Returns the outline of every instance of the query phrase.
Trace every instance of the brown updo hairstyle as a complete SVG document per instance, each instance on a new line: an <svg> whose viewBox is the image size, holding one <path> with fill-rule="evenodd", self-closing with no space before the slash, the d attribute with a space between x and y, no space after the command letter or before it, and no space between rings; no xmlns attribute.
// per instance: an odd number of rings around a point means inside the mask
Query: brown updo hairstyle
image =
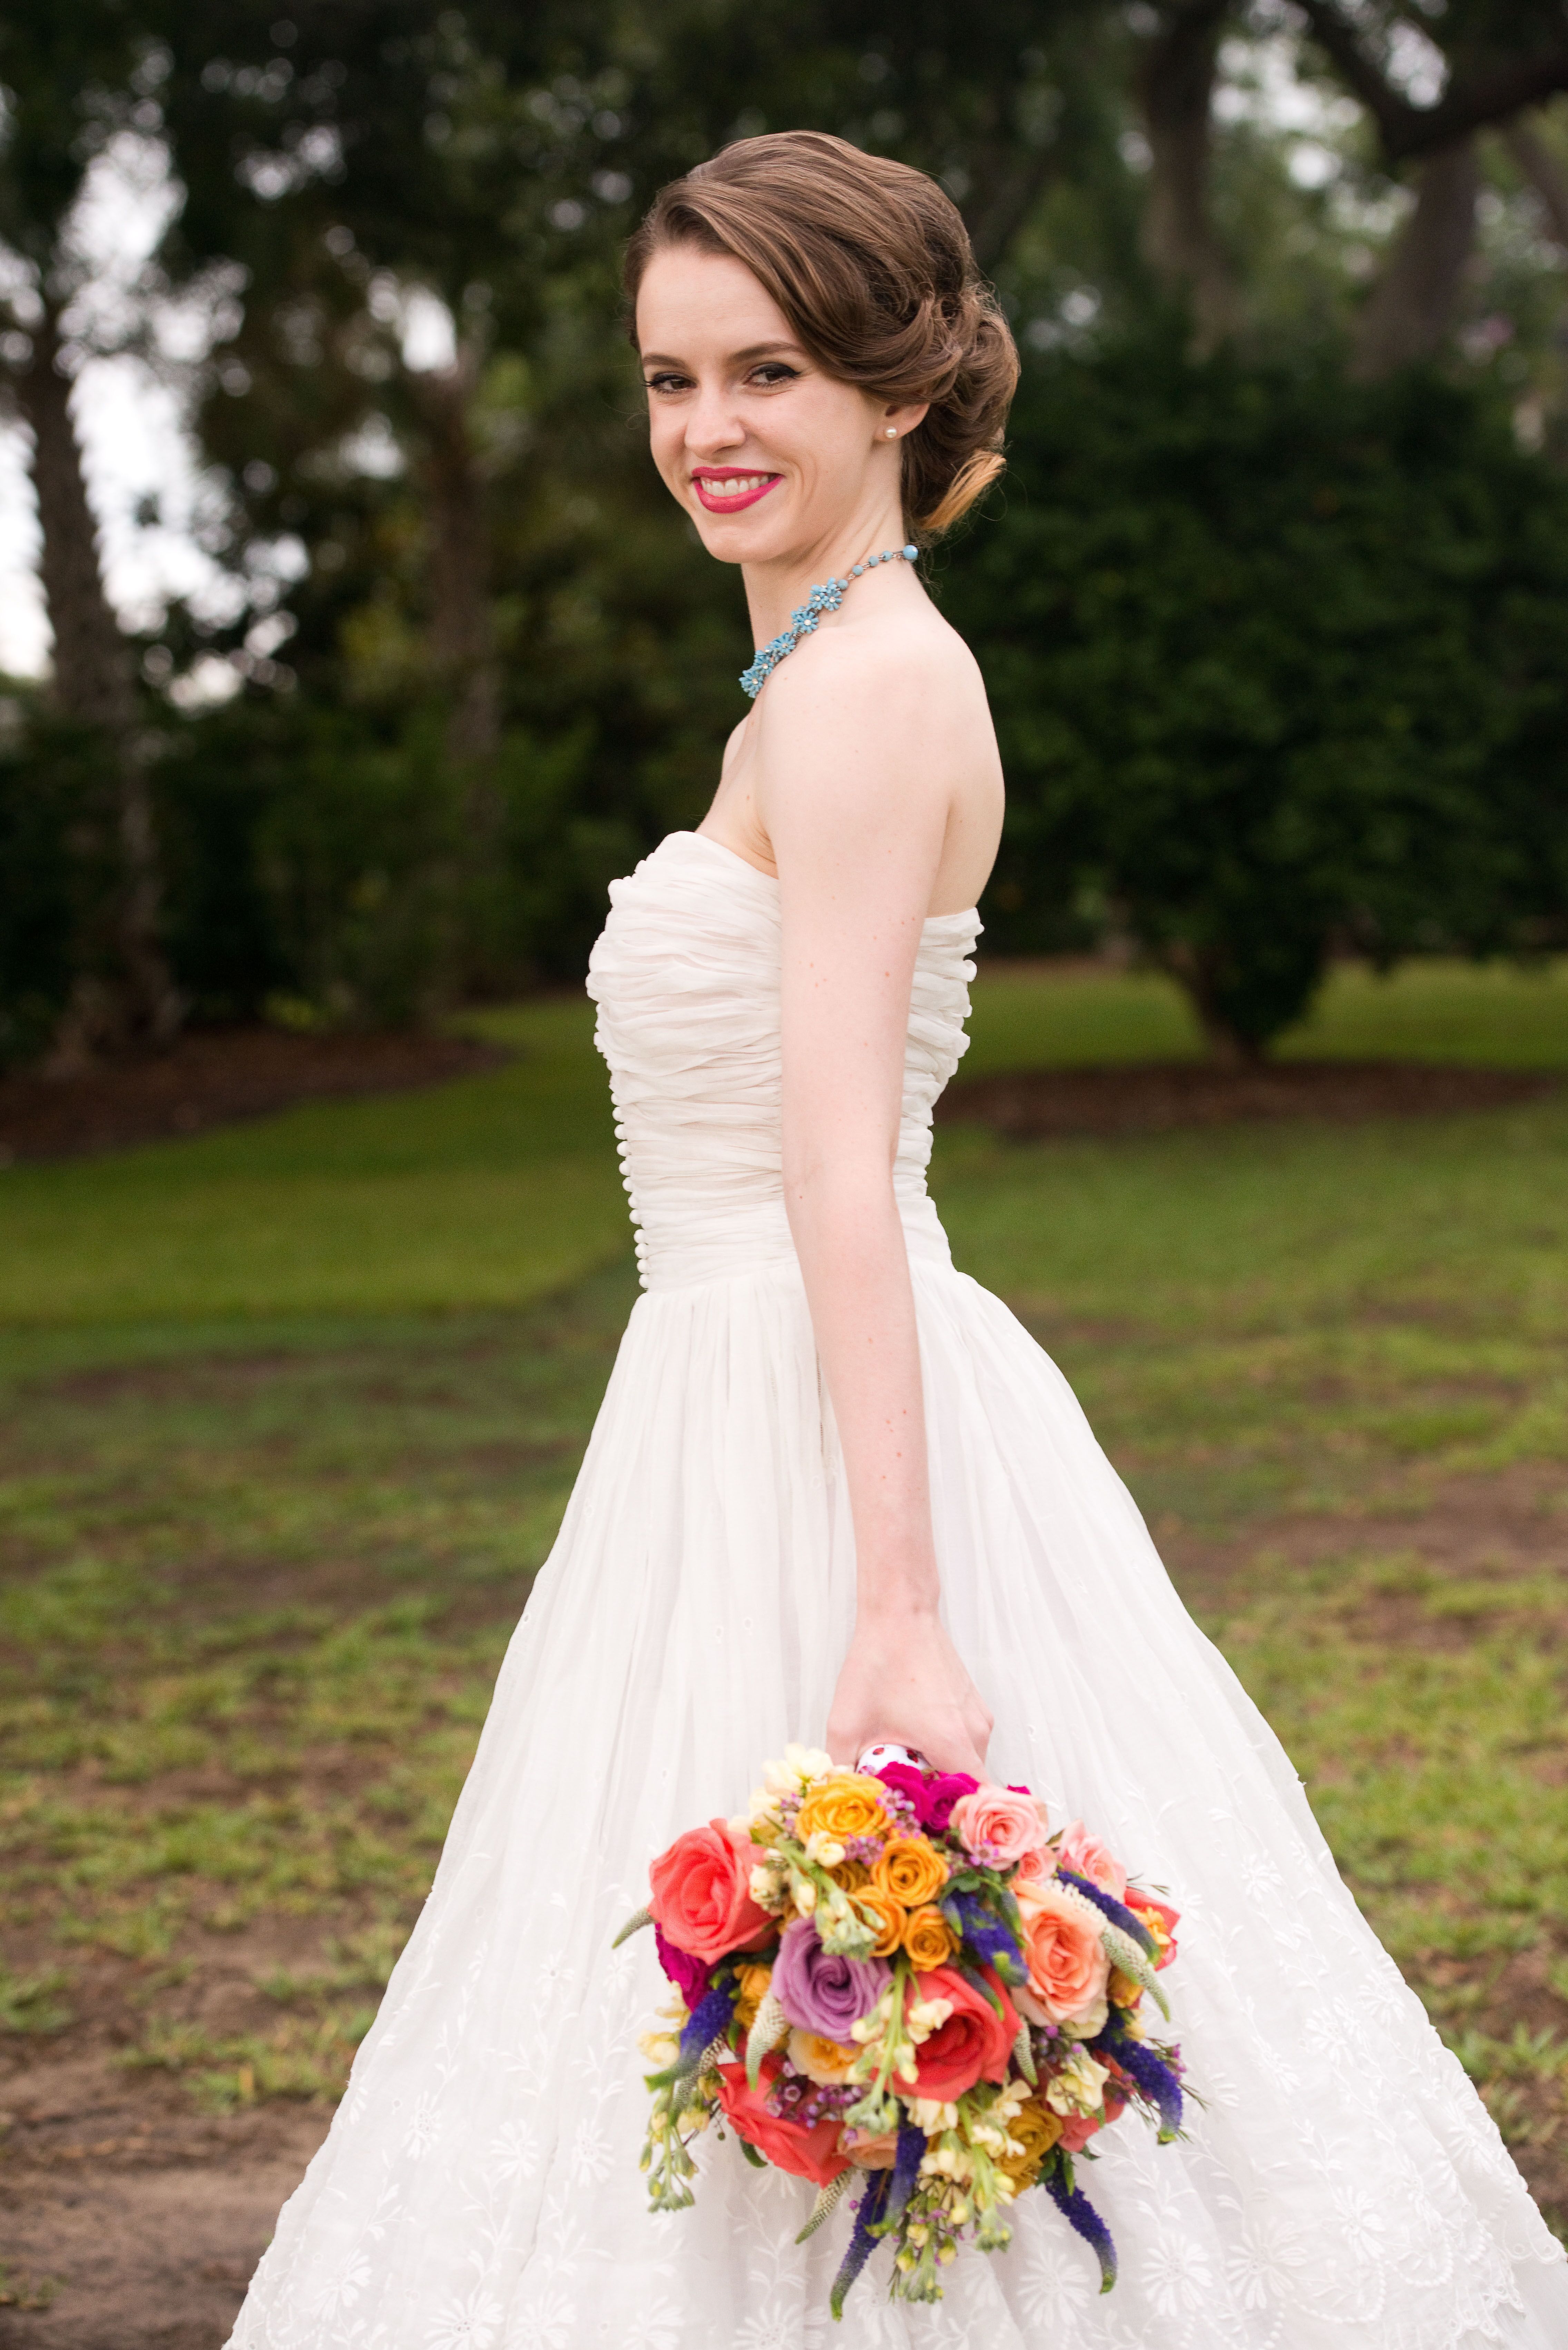
<svg viewBox="0 0 1568 2350"><path fill-rule="evenodd" d="M902 493L907 527L926 543L954 524L1003 470L1002 432L1020 369L1016 349L993 293L979 277L967 231L954 203L927 174L824 133L792 130L738 140L660 191L627 249L625 280L635 344L635 305L643 273L658 250L685 244L740 260L775 301L802 347L832 376L890 404L928 401L928 414L902 442Z"/></svg>

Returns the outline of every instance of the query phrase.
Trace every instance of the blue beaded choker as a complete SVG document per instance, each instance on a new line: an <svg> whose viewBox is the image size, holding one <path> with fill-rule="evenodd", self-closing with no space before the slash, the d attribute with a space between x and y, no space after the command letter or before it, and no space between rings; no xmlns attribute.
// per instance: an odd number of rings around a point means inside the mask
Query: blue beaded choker
<svg viewBox="0 0 1568 2350"><path fill-rule="evenodd" d="M794 650L803 638L815 630L823 615L839 608L851 580L875 567L898 560L915 562L919 550L911 544L898 549L888 550L852 567L849 575L813 588L805 605L792 612L791 626L759 650L738 681L749 698L754 700L772 671Z"/></svg>

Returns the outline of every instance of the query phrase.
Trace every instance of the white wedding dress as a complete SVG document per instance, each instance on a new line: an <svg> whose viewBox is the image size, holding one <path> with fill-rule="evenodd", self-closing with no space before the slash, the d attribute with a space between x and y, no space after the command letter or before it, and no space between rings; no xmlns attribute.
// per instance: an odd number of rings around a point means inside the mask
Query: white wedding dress
<svg viewBox="0 0 1568 2350"><path fill-rule="evenodd" d="M793 1740L819 1743L851 1619L854 1559L838 1452L780 1191L779 909L775 883L706 837L678 832L620 883L591 965L644 1281L560 1535L514 1637L437 1877L327 2139L282 2216L231 2339L242 2350L1565 2350L1568 2272L1477 2096L1342 1887L1289 1762L1228 1667L1179 1605L1138 1514L1060 1374L1003 1305L955 1269L925 1184L933 1102L962 1054L975 915L930 920L915 972L897 1176L923 1342L935 1526L950 1630L994 1711L993 1774L1033 1786L1058 1822L1080 1814L1183 1910L1180 1960L1168 1980L1191 2079L1204 2094L1185 2142L1162 2147L1129 2116L1084 2177L1119 2247L1121 2282L1101 2299L1093 2258L1040 2191L1022 2200L1007 2252L961 2259L939 2308L888 2303L881 2252L833 2325L826 2307L849 2213L796 2249L813 2189L746 2166L732 2140L707 2137L695 2210L650 2219L639 2165L647 2106L637 2038L667 1992L648 1934L612 1953L611 1936L645 1895L647 1861L682 1828L742 1808L763 1762Z"/></svg>

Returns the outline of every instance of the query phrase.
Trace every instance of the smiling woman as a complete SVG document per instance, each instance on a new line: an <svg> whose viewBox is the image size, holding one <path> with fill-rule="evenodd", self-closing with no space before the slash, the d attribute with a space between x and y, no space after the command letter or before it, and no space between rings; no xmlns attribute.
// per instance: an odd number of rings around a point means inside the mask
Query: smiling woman
<svg viewBox="0 0 1568 2350"><path fill-rule="evenodd" d="M706 2146L696 2207L671 2222L643 2209L636 2022L652 2001L654 1967L614 1929L645 1898L649 1861L694 1819L713 1819L738 1892L763 1860L754 1820L731 1819L769 1753L823 1742L849 1772L878 1745L913 1748L1002 1809L1032 1789L1055 1824L1088 1817L1183 1909L1183 2046L1212 2098L1187 2138L1158 2159L1130 2134L1101 2163L1096 2201L1125 2250L1108 2319L1082 2248L1045 2194L1019 2194L1009 2251L946 2268L940 2318L866 2298L844 2325L846 2350L1548 2350L1568 2334L1568 2275L1491 2124L1334 1873L1297 1780L1261 1717L1183 1608L1064 1380L997 1300L956 1271L927 1188L932 1107L964 1049L976 909L1002 822L1001 767L976 663L926 597L912 559L993 475L1017 362L960 221L932 182L815 133L742 141L661 195L631 251L651 447L666 485L718 559L739 565L759 643L757 690L700 832L673 835L613 885L589 990L610 1072L645 1292L634 1313L559 1540L530 1597L429 1900L356 2064L347 2101L252 2286L234 2341L245 2350L798 2350L823 2339L820 2314L840 2260L862 2258L890 2177L859 2128L882 2025L856 2019L818 2174L858 2167L863 2200L814 2223L785 2177L762 2180L728 2145ZM664 1952L687 2007L680 2047L714 2066L725 2048L763 2056L762 1987L730 1970L699 1996L673 1927ZM1008 2138L1006 2114L969 2139L931 2108L893 2151L954 2230L971 2223L961 2186ZM770 2043L767 2132L782 2142L797 2102L831 2094ZM892 1960L887 2017L924 2012L934 1939ZM1045 2024L1022 2030L1023 2072L1061 2069L1064 2049ZM765 1978L783 1948L770 1924L743 1970Z"/></svg>

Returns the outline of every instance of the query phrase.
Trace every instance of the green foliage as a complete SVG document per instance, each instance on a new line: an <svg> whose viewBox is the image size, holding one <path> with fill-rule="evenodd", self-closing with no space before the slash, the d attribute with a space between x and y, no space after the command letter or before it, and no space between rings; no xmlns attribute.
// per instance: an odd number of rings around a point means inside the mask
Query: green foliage
<svg viewBox="0 0 1568 2350"><path fill-rule="evenodd" d="M1262 1048L1309 1003L1336 937L1382 960L1448 942L1480 953L1542 945L1568 930L1568 484L1518 448L1486 400L1431 374L1374 389L1348 385L1334 365L1264 366L1229 353L1198 366L1166 334L1028 369L1013 418L1012 472L995 514L955 556L946 608L981 654L1012 791L1003 853L985 909L999 943L1031 948L1106 907L1189 991L1210 1035L1245 1052Z"/></svg>

